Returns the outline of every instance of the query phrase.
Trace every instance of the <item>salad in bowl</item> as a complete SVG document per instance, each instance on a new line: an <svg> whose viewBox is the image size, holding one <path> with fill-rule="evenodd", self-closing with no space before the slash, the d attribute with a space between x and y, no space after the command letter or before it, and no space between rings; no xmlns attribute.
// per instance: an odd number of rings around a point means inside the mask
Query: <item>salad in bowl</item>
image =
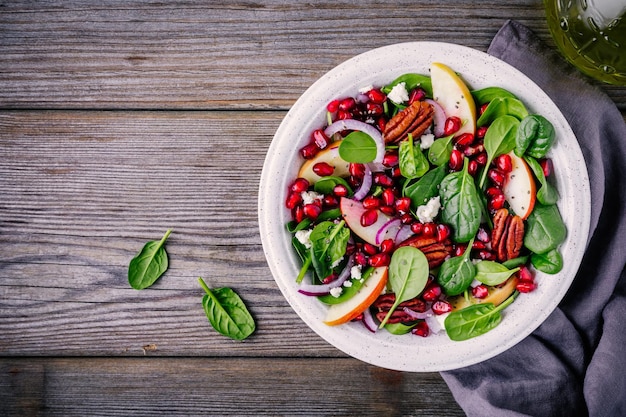
<svg viewBox="0 0 626 417"><path fill-rule="evenodd" d="M536 105L535 99L497 79L471 84L462 68L434 58L417 68L385 70L373 79L351 80L354 89L327 97L290 143L291 163L281 170L281 189L274 191L282 207L275 207L274 213L283 212L280 240L289 253L280 255L289 261L288 276L272 268L277 281L293 307L316 332L354 356L379 365L404 370L443 370L482 360L521 340L551 312L576 273L567 260L571 254L579 264L587 231L572 227L570 187L581 187L570 180L571 155L560 155L559 148L577 145L557 109ZM264 234L263 197L259 199L263 242L270 265L276 255L268 252L270 234ZM414 363L383 359L388 353L414 354ZM433 353L448 345L459 357L439 359ZM560 282L557 293L543 306L554 281ZM586 172L583 166L581 181L584 198ZM537 312L527 309L540 303ZM429 353L429 360L415 359Z"/></svg>

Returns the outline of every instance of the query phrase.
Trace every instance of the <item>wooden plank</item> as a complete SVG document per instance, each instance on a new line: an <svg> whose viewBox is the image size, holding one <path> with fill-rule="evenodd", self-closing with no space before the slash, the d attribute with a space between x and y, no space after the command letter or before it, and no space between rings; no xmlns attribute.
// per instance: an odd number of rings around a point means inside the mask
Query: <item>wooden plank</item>
<svg viewBox="0 0 626 417"><path fill-rule="evenodd" d="M0 414L4 416L23 415L67 416L186 415L246 416L251 415L329 416L344 415L375 416L464 416L441 378L437 373L408 373L392 371L370 366L349 358L323 358L302 360L278 358L266 359L227 358L202 358L131 358L121 359L99 358L20 358L0 359Z"/></svg>
<svg viewBox="0 0 626 417"><path fill-rule="evenodd" d="M11 1L3 5L0 17L0 108L145 109L287 109L307 87L327 71L350 57L374 48L395 43L419 40L453 42L486 51L492 38L507 19L516 19L530 27L546 42L551 42L541 1L529 0L512 4L493 0L481 2L466 0L442 3L438 0L389 2L355 1L342 4L331 0L293 5L283 1L198 3L193 2L109 1L101 7L89 2L75 0L64 2ZM626 89L604 87L622 110L626 109Z"/></svg>

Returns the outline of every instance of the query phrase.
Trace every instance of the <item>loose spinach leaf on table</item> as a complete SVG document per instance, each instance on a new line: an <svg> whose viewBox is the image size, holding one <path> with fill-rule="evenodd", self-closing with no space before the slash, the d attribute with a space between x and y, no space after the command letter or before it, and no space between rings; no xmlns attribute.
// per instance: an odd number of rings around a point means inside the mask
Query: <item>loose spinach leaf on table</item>
<svg viewBox="0 0 626 417"><path fill-rule="evenodd" d="M389 280L392 290L395 294L395 301L388 313L380 324L380 328L384 327L389 319L400 303L418 296L423 290L427 284L429 272L428 261L425 255L418 249L409 246L405 246L397 249L392 255L388 270Z"/></svg>
<svg viewBox="0 0 626 417"><path fill-rule="evenodd" d="M482 203L473 178L468 172L468 161L466 157L463 170L449 174L441 181L439 192L442 202L442 222L451 225L453 230L454 238L457 242L466 242L475 236L480 224L482 213Z"/></svg>
<svg viewBox="0 0 626 417"><path fill-rule="evenodd" d="M164 245L172 230L167 230L161 241L150 241L146 243L142 249L130 262L128 270L128 280L131 287L138 290L147 288L156 282L156 280L168 269L168 257Z"/></svg>
<svg viewBox="0 0 626 417"><path fill-rule="evenodd" d="M206 293L202 300L203 307L208 320L214 329L223 335L236 340L243 340L252 334L255 329L255 322L246 306L237 293L230 288L226 287L210 290L202 278L199 278L199 282Z"/></svg>
<svg viewBox="0 0 626 417"><path fill-rule="evenodd" d="M463 341L486 333L494 328L500 323L502 318L500 312L514 301L517 293L515 293L497 307L491 303L475 304L459 310L451 312L444 320L444 326L450 339L456 341Z"/></svg>

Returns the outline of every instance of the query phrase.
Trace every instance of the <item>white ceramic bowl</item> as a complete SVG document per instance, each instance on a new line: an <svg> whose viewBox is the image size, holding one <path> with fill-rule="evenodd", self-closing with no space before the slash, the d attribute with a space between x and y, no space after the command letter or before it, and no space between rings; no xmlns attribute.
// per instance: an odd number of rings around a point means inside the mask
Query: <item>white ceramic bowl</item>
<svg viewBox="0 0 626 417"><path fill-rule="evenodd" d="M486 360L515 345L539 326L556 307L567 291L578 270L586 245L589 230L590 200L589 182L584 159L575 136L558 108L542 90L522 73L500 60L482 52L458 45L434 42L412 42L392 45L372 50L350 59L331 70L317 81L297 100L280 125L269 148L262 172L259 193L259 224L264 252L275 280L290 305L306 324L329 343L351 356L371 364L395 370L420 372L449 370L466 366ZM560 194L558 206L569 232L560 249L564 259L564 268L556 275L536 274L538 288L532 293L520 295L514 303L505 310L501 324L487 334L462 342L451 341L444 332L422 338L410 334L401 336L392 335L383 330L373 334L359 322L331 327L322 323L327 307L314 298L298 294L295 279L300 268L299 260L291 245L291 237L284 226L290 219L290 213L284 206L288 188L303 161L298 152L300 147L307 143L313 130L325 125L325 105L336 97L355 96L360 88L368 85L383 86L405 72L428 74L431 62L442 62L460 74L472 89L496 86L506 88L521 99L531 112L545 116L555 127L557 138L550 154L554 162L556 185Z"/></svg>

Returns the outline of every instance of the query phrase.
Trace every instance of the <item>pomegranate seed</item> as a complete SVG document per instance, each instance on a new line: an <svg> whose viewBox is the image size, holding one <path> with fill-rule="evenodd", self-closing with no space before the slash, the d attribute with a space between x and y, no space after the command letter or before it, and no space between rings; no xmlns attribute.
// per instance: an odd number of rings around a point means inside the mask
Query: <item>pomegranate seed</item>
<svg viewBox="0 0 626 417"><path fill-rule="evenodd" d="M489 178L496 186L501 187L503 186L506 179L506 177L504 173L497 169L490 169L487 174Z"/></svg>
<svg viewBox="0 0 626 417"><path fill-rule="evenodd" d="M399 162L399 158L398 153L394 151L389 151L391 152L386 152L383 158L382 164L387 167L390 167L397 166Z"/></svg>
<svg viewBox="0 0 626 417"><path fill-rule="evenodd" d="M488 158L486 152L482 152L478 154L474 159L480 166L485 166L487 162Z"/></svg>
<svg viewBox="0 0 626 417"><path fill-rule="evenodd" d="M463 244L457 244L454 251L454 256L462 256L467 248L467 245Z"/></svg>
<svg viewBox="0 0 626 417"><path fill-rule="evenodd" d="M442 291L441 287L437 284L429 284L423 292L421 297L424 301L428 301L430 302L435 301L441 296L442 292Z"/></svg>
<svg viewBox="0 0 626 417"><path fill-rule="evenodd" d="M380 247L380 251L383 253L390 253L394 248L394 243L393 239L386 239L382 241Z"/></svg>
<svg viewBox="0 0 626 417"><path fill-rule="evenodd" d="M375 209L369 209L364 212L361 216L360 221L361 226L366 227L371 225L375 223L378 219L378 211Z"/></svg>
<svg viewBox="0 0 626 417"><path fill-rule="evenodd" d="M472 245L472 249L475 250L485 249L486 248L486 244L485 243L478 240L475 240Z"/></svg>
<svg viewBox="0 0 626 417"><path fill-rule="evenodd" d="M371 196L367 196L362 200L362 204L365 209L373 209L377 208L381 206L381 200L377 197Z"/></svg>
<svg viewBox="0 0 626 417"><path fill-rule="evenodd" d="M477 128L476 133L477 138L482 139L484 138L487 130L487 128L486 126L482 126Z"/></svg>
<svg viewBox="0 0 626 417"><path fill-rule="evenodd" d="M462 121L459 117L455 116L451 116L446 119L446 120L444 124L444 136L448 136L453 134L457 132L461 127L462 123Z"/></svg>
<svg viewBox="0 0 626 417"><path fill-rule="evenodd" d="M356 103L355 99L351 97L348 97L341 100L338 105L338 110L342 110L347 112L351 110L355 107Z"/></svg>
<svg viewBox="0 0 626 417"><path fill-rule="evenodd" d="M426 237L434 237L436 234L436 225L433 223L427 223L423 224L422 234Z"/></svg>
<svg viewBox="0 0 626 417"><path fill-rule="evenodd" d="M394 178L398 178L402 176L402 174L401 170L399 166L396 166L391 169L391 176Z"/></svg>
<svg viewBox="0 0 626 417"><path fill-rule="evenodd" d="M297 178L292 184L290 188L294 193L300 193L308 190L310 184L308 180L304 178Z"/></svg>
<svg viewBox="0 0 626 417"><path fill-rule="evenodd" d="M322 209L318 204L311 203L309 204L305 204L303 207L304 215L312 220L316 220L320 213L321 213Z"/></svg>
<svg viewBox="0 0 626 417"><path fill-rule="evenodd" d="M301 156L305 159L311 159L316 156L320 149L318 147L315 143L311 143L307 145L306 145L300 150Z"/></svg>
<svg viewBox="0 0 626 417"><path fill-rule="evenodd" d="M385 118L384 117L380 117L376 122L376 124L379 130L382 132L386 129L385 128L387 122Z"/></svg>
<svg viewBox="0 0 626 417"><path fill-rule="evenodd" d="M303 207L301 206L297 206L293 211L293 216L298 223L299 223L304 220L306 216L305 216Z"/></svg>
<svg viewBox="0 0 626 417"><path fill-rule="evenodd" d="M372 89L365 93L371 102L375 103L380 104L384 103L387 97L386 96L380 89Z"/></svg>
<svg viewBox="0 0 626 417"><path fill-rule="evenodd" d="M472 288L472 294L475 298L482 299L488 296L488 288L484 285L482 284Z"/></svg>
<svg viewBox="0 0 626 417"><path fill-rule="evenodd" d="M449 164L450 169L454 171L458 171L462 169L463 165L463 154L458 150L457 149L453 149L451 153Z"/></svg>
<svg viewBox="0 0 626 417"><path fill-rule="evenodd" d="M427 337L429 335L430 331L428 325L425 321L419 321L415 326L413 329L411 329L412 334L423 337Z"/></svg>
<svg viewBox="0 0 626 417"><path fill-rule="evenodd" d="M396 211L403 214L409 212L411 203L411 199L408 197L404 197L400 198L395 201L395 205Z"/></svg>
<svg viewBox="0 0 626 417"><path fill-rule="evenodd" d="M337 184L333 189L333 194L338 197L345 197L349 194L349 190L348 189L345 185L341 184Z"/></svg>
<svg viewBox="0 0 626 417"><path fill-rule="evenodd" d="M483 260L495 261L496 259L496 254L493 252L487 249L480 249L477 254L478 258L479 258Z"/></svg>
<svg viewBox="0 0 626 417"><path fill-rule="evenodd" d="M331 208L338 207L339 203L338 199L333 195L325 195L323 198L323 206Z"/></svg>
<svg viewBox="0 0 626 417"><path fill-rule="evenodd" d="M438 224L436 227L436 233L437 241L441 243L445 241L450 236L451 232L451 230L449 226L445 224Z"/></svg>
<svg viewBox="0 0 626 417"><path fill-rule="evenodd" d="M450 303L446 301L441 300L434 302L431 308L434 314L439 315L447 313L451 311L452 307Z"/></svg>
<svg viewBox="0 0 626 417"><path fill-rule="evenodd" d="M324 278L322 281L323 284L327 284L331 282L336 280L338 276L336 273L331 273L331 274Z"/></svg>
<svg viewBox="0 0 626 417"><path fill-rule="evenodd" d="M468 164L468 172L471 176L475 176L478 171L479 165L475 160L470 160Z"/></svg>
<svg viewBox="0 0 626 417"><path fill-rule="evenodd" d="M339 109L337 112L337 119L340 120L352 119L352 115L350 112L343 110Z"/></svg>
<svg viewBox="0 0 626 417"><path fill-rule="evenodd" d="M553 170L553 164L552 159L548 158L544 159L543 158L540 162L541 168L542 166L543 173L546 178L550 176L552 174Z"/></svg>
<svg viewBox="0 0 626 417"><path fill-rule="evenodd" d="M518 272L518 277L520 281L527 281L532 282L534 281L534 277L532 273L529 268L525 266L521 266L519 271Z"/></svg>
<svg viewBox="0 0 626 417"><path fill-rule="evenodd" d="M314 164L312 168L313 172L321 177L328 176L332 175L334 172L334 167L329 164L325 162L319 162L315 164Z"/></svg>
<svg viewBox="0 0 626 417"><path fill-rule="evenodd" d="M481 106L480 107L479 111L479 115L482 115L485 111L487 108L489 104L490 103L486 103Z"/></svg>
<svg viewBox="0 0 626 417"><path fill-rule="evenodd" d="M389 216L393 216L396 214L395 209L393 206L381 206L380 209L380 211Z"/></svg>
<svg viewBox="0 0 626 417"><path fill-rule="evenodd" d="M491 237L489 232L483 227L479 227L476 237L477 240L484 243L487 243L491 241Z"/></svg>
<svg viewBox="0 0 626 417"><path fill-rule="evenodd" d="M501 189L497 187L490 187L486 189L485 194L489 197L491 198L500 195L504 194L503 193Z"/></svg>
<svg viewBox="0 0 626 417"><path fill-rule="evenodd" d="M488 209L493 211L498 210L504 207L506 201L506 197L502 194L498 194L489 200L488 205Z"/></svg>
<svg viewBox="0 0 626 417"><path fill-rule="evenodd" d="M293 192L288 195L286 202L286 207L289 209L293 209L297 206L303 202L302 198L300 194L300 193Z"/></svg>
<svg viewBox="0 0 626 417"><path fill-rule="evenodd" d="M357 322L362 321L364 316L364 315L365 314L361 313L358 315L353 319L350 321Z"/></svg>
<svg viewBox="0 0 626 417"><path fill-rule="evenodd" d="M378 172L374 174L373 179L375 184L378 184L387 187L389 187L393 186L393 179L381 172Z"/></svg>
<svg viewBox="0 0 626 417"><path fill-rule="evenodd" d="M378 248L372 244L368 243L365 243L363 246L363 250L366 254L373 255L377 254L378 252Z"/></svg>
<svg viewBox="0 0 626 417"><path fill-rule="evenodd" d="M423 231L423 224L420 222L415 222L410 225L410 227L412 232L417 235L421 234Z"/></svg>
<svg viewBox="0 0 626 417"><path fill-rule="evenodd" d="M424 90L420 88L415 88L417 89L412 90L409 96L409 100L408 105L410 105L415 102L418 101L422 101L426 96L426 94Z"/></svg>
<svg viewBox="0 0 626 417"><path fill-rule="evenodd" d="M406 214L402 214L400 218L402 224L407 225L412 223L414 219L412 215L408 213L404 213Z"/></svg>
<svg viewBox="0 0 626 417"><path fill-rule="evenodd" d="M367 114L374 116L379 116L383 114L384 112L383 106L380 104L368 102L367 104L366 102L366 110Z"/></svg>
<svg viewBox="0 0 626 417"><path fill-rule="evenodd" d="M469 133L464 133L455 138L455 142L457 146L464 147L466 147L470 145L474 142L475 138L473 134Z"/></svg>
<svg viewBox="0 0 626 417"><path fill-rule="evenodd" d="M354 258L356 264L361 266L365 266L368 264L368 260L364 253L360 252L356 252L358 253L355 253Z"/></svg>
<svg viewBox="0 0 626 417"><path fill-rule="evenodd" d="M316 146L320 149L324 149L330 144L330 140L327 135L326 135L322 129L317 129L313 131L312 136L312 142L316 144Z"/></svg>
<svg viewBox="0 0 626 417"><path fill-rule="evenodd" d="M385 206L392 206L394 203L395 199L395 195L392 189L388 188L383 191L383 192L381 196L382 202Z"/></svg>
<svg viewBox="0 0 626 417"><path fill-rule="evenodd" d="M340 100L336 99L328 103L326 108L328 112L333 113L337 111L339 107L339 101Z"/></svg>
<svg viewBox="0 0 626 417"><path fill-rule="evenodd" d="M512 171L512 161L510 155L506 154L502 154L504 155L500 155L496 158L495 163L498 169L502 172L506 174Z"/></svg>
<svg viewBox="0 0 626 417"><path fill-rule="evenodd" d="M387 253L378 253L374 255L369 259L369 265L373 267L377 267L388 266L390 262L390 255Z"/></svg>
<svg viewBox="0 0 626 417"><path fill-rule="evenodd" d="M363 164L357 163L350 163L349 166L349 174L355 177L360 178L364 177L365 173L365 167Z"/></svg>
<svg viewBox="0 0 626 417"><path fill-rule="evenodd" d="M484 151L484 145L480 144L476 144L478 145L470 146L466 147L463 151L463 154L468 157L473 157L471 156L477 155Z"/></svg>
<svg viewBox="0 0 626 417"><path fill-rule="evenodd" d="M516 286L517 291L521 293L527 293L531 292L536 289L536 285L534 282L530 281L520 281Z"/></svg>

